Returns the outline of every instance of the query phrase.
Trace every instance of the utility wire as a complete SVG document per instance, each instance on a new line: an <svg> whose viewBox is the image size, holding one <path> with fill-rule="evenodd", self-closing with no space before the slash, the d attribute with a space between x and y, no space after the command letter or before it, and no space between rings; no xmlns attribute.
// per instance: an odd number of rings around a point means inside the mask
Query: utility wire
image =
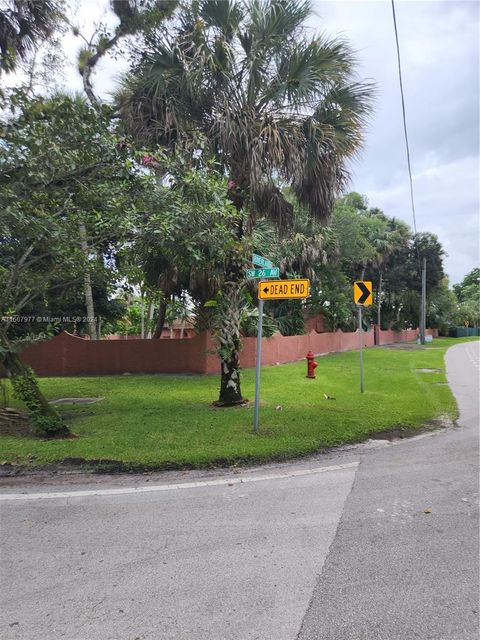
<svg viewBox="0 0 480 640"><path fill-rule="evenodd" d="M401 61L394 0L391 1L397 53L399 80L401 96L403 120L407 160L410 188L411 201L413 220L413 224L416 240L417 236L416 217L413 186L407 128L404 95L401 68ZM419 317L420 333L420 343L425 345L426 311L426 261L423 257L423 269L420 265L420 259L418 241L415 242L416 248L417 258L422 279L420 313Z"/></svg>
<svg viewBox="0 0 480 640"><path fill-rule="evenodd" d="M415 235L417 235L416 218L414 195L409 146L407 128L403 84L402 80L401 61L399 44L397 27L395 9L394 0L391 0L394 27L397 53L399 81L400 87L402 108L404 133L406 148L407 162L409 178L411 202L413 220L413 224Z"/></svg>

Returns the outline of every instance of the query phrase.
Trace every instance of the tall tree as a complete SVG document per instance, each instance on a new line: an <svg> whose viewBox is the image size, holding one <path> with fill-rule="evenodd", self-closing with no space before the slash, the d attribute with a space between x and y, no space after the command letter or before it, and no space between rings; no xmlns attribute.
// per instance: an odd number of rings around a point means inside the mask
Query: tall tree
<svg viewBox="0 0 480 640"><path fill-rule="evenodd" d="M99 107L101 103L93 87L92 77L96 66L103 56L115 49L126 36L136 35L137 39L159 25L172 14L178 3L178 0L110 0L110 8L118 19L118 24L113 30L109 29L103 24L99 24L88 40L80 31L77 26L72 25L73 34L82 38L85 44L80 50L78 58L78 69L83 81L84 90L92 106Z"/></svg>
<svg viewBox="0 0 480 640"><path fill-rule="evenodd" d="M65 430L57 414L46 402L31 372L21 361L18 354L29 339L41 336L49 322L23 315L30 305L83 280L85 268L92 268L86 261L79 237L79 221L88 219L92 249L101 253L106 242L121 238L129 229L129 214L141 207L143 194L149 194L147 178L134 172L114 132L110 131L108 114L103 115L96 112L83 100L59 95L47 100L39 98L29 99L22 91L13 91L10 100L14 113L0 120L0 358L11 378L15 388L32 412L40 433L51 435Z"/></svg>
<svg viewBox="0 0 480 640"><path fill-rule="evenodd" d="M167 179L158 182L155 191L155 212L137 218L137 231L131 245L124 253L124 259L136 264L143 270L146 284L150 290L159 292L160 305L153 338L159 338L164 324L168 305L173 296L181 296L186 289L199 309L215 295L223 282L225 261L236 241L235 229L239 221L237 211L227 196L226 179L213 163L205 164L199 157L194 166L179 154L173 161L159 151L152 161Z"/></svg>
<svg viewBox="0 0 480 640"><path fill-rule="evenodd" d="M63 0L5 0L0 10L0 71L10 72L14 70L19 61L24 61L32 51L36 45L52 35L59 23L64 20L63 10L64 6Z"/></svg>
<svg viewBox="0 0 480 640"><path fill-rule="evenodd" d="M258 215L272 218L280 230L288 227L294 209L279 187L279 182L290 187L297 200L308 208L313 218L323 222L329 219L335 196L347 179L345 161L359 150L362 139L362 127L370 109L372 85L354 81L355 63L352 52L344 41L308 35L304 24L311 13L310 2L302 0L201 0L182 5L171 28L158 28L150 34L117 99L125 126L145 145L163 144L173 151L180 146L193 146L199 133L205 136L209 146L203 151L217 157L228 176L230 197L241 216L236 232L238 243L228 259L223 287L223 323L219 334L222 371L219 403L228 405L242 402L239 367L240 325L245 254L243 240L250 235Z"/></svg>
<svg viewBox="0 0 480 640"><path fill-rule="evenodd" d="M462 323L468 321L472 326L476 327L480 326L480 268L477 267L468 273L460 284L454 285L454 289L459 305L459 319Z"/></svg>

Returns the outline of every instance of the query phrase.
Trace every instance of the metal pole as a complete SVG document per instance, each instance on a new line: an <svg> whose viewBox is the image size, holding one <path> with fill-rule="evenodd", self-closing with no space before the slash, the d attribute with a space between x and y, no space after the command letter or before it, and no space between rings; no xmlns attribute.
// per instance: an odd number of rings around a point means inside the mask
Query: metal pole
<svg viewBox="0 0 480 640"><path fill-rule="evenodd" d="M261 357L262 345L263 323L263 313L264 301L260 298L258 306L258 319L257 338L256 361L255 395L254 416L253 429L254 433L258 433L259 423L259 407L260 385L260 379Z"/></svg>
<svg viewBox="0 0 480 640"><path fill-rule="evenodd" d="M364 393L364 387L363 364L363 337L362 314L362 306L358 304L358 322L359 326L360 346L360 389L361 393Z"/></svg>
<svg viewBox="0 0 480 640"><path fill-rule="evenodd" d="M423 258L422 279L421 306L420 332L420 342L423 346L425 343L426 321L426 257Z"/></svg>

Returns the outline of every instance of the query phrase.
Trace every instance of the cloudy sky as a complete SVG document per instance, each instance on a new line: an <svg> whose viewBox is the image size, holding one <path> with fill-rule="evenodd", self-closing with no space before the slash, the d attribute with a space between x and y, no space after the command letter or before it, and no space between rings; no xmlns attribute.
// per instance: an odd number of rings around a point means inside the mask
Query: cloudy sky
<svg viewBox="0 0 480 640"><path fill-rule="evenodd" d="M480 264L479 245L479 6L478 0L395 0L400 45L418 230L437 234L446 252L445 267L452 284L460 281L466 273ZM370 204L413 225L406 159L391 0L313 0L315 15L309 23L313 29L346 38L357 52L359 77L374 79L378 93L375 112L366 134L365 146L361 157L353 163L351 189L366 195ZM104 10L108 0L77 0L77 20L86 36L91 32L93 21L112 19ZM96 87L104 95L113 89L122 67L119 61L105 60L96 74ZM80 43L70 35L65 40L65 48L73 60ZM71 87L82 87L73 70L66 80Z"/></svg>
<svg viewBox="0 0 480 640"><path fill-rule="evenodd" d="M468 271L480 264L479 240L479 4L476 0L397 0L395 4L401 56L418 231L429 231L437 234L446 252L445 267L452 283L459 282ZM348 2L315 0L315 26L331 34L341 34L349 40L357 52L360 76L374 79L378 87L376 110L366 135L365 147L361 157L352 167L352 189L367 195L370 204L413 225L405 150L392 11L390 0Z"/></svg>

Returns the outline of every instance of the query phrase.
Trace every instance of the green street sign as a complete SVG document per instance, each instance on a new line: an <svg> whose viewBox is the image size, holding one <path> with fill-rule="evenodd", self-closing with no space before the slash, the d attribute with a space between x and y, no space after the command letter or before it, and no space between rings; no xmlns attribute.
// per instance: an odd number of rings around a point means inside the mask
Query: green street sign
<svg viewBox="0 0 480 640"><path fill-rule="evenodd" d="M248 269L246 272L246 279L264 278L279 278L279 267L272 267L274 268L258 269Z"/></svg>
<svg viewBox="0 0 480 640"><path fill-rule="evenodd" d="M263 268L271 268L273 267L273 263L269 260L263 257L253 253L252 258L252 262L253 264Z"/></svg>

